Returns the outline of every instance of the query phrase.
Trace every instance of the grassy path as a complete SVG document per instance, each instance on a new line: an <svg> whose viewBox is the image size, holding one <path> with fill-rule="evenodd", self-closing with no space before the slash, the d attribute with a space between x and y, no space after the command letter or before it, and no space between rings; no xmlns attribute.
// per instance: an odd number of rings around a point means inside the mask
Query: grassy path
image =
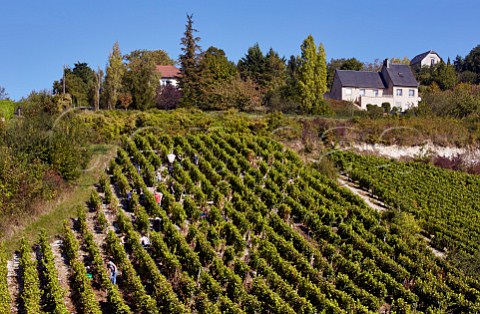
<svg viewBox="0 0 480 314"><path fill-rule="evenodd" d="M111 158L115 156L116 152L116 146L110 145L92 145L93 156L86 171L84 171L76 183L68 190L63 192L53 201L45 203L43 207L42 213L37 216L26 219L22 226L18 226L11 236L5 238L0 240L4 240L6 244L6 251L10 254L20 247L20 241L22 237L29 239L37 239L40 230L46 230L47 236L51 239L62 231L63 221L77 216L76 205L83 205L88 201L93 185L98 182L99 176L103 173Z"/></svg>

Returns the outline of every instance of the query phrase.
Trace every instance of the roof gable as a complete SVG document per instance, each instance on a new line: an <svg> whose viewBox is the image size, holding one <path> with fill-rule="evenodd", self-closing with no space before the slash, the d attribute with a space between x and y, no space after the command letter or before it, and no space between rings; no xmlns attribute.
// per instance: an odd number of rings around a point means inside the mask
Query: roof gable
<svg viewBox="0 0 480 314"><path fill-rule="evenodd" d="M430 50L416 56L411 60L410 65L413 65L421 62L426 56L430 54L434 54L438 56L441 59L439 55L435 51L431 50Z"/></svg>
<svg viewBox="0 0 480 314"><path fill-rule="evenodd" d="M156 71L160 73L162 78L173 78L180 77L180 70L174 66L172 65L157 65L156 67Z"/></svg>
<svg viewBox="0 0 480 314"><path fill-rule="evenodd" d="M386 67L386 71L394 86L414 87L418 87L418 83L415 78L413 74L409 65L399 64L390 64Z"/></svg>
<svg viewBox="0 0 480 314"><path fill-rule="evenodd" d="M373 88L377 88L381 89L386 88L385 83L381 75L381 73L377 72L356 71L350 70L336 70L336 74L341 83L343 87Z"/></svg>

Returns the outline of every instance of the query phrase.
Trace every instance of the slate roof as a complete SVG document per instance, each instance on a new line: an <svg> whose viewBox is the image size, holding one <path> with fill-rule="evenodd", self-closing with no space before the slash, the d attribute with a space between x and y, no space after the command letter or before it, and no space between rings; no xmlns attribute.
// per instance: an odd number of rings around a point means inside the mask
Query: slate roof
<svg viewBox="0 0 480 314"><path fill-rule="evenodd" d="M180 77L180 70L174 66L172 65L157 65L156 68L157 72L159 72L160 73L162 78L175 78Z"/></svg>
<svg viewBox="0 0 480 314"><path fill-rule="evenodd" d="M436 54L440 59L440 57L435 51L431 50L430 50L416 56L411 60L410 65L413 65L421 62L427 55L431 53Z"/></svg>
<svg viewBox="0 0 480 314"><path fill-rule="evenodd" d="M399 64L390 64L386 69L387 72L394 86L414 87L418 87L418 83L415 78L411 70L409 65Z"/></svg>
<svg viewBox="0 0 480 314"><path fill-rule="evenodd" d="M382 73L377 72L355 71L351 70L336 70L337 74L342 86L345 87L371 88L386 89L386 85L382 77Z"/></svg>

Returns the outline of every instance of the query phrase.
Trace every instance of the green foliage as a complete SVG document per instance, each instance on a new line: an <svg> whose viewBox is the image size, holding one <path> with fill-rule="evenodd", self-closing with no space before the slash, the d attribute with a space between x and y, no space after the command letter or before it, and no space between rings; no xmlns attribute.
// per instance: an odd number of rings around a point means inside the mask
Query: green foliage
<svg viewBox="0 0 480 314"><path fill-rule="evenodd" d="M39 241L42 258L40 262L43 280L44 281L43 286L42 307L45 312L59 314L65 314L69 313L64 302L64 297L65 293L61 287L58 278L58 274L56 269L54 257L49 243L45 233L42 231L40 235L40 239Z"/></svg>
<svg viewBox="0 0 480 314"><path fill-rule="evenodd" d="M302 53L300 58L300 62L298 70L298 82L299 94L301 101L301 105L300 112L308 114L320 114L329 111L323 98L323 96L327 88L326 84L327 76L326 55L322 44L318 45L318 50L313 38L310 34L302 44L301 49Z"/></svg>
<svg viewBox="0 0 480 314"><path fill-rule="evenodd" d="M85 63L77 62L73 69L68 68L64 69L64 77L58 81L54 81L53 88L55 94L59 95L63 93L63 85L65 85L65 93L70 94L73 106L94 106L95 88L95 72Z"/></svg>
<svg viewBox="0 0 480 314"><path fill-rule="evenodd" d="M82 262L79 261L78 257L80 245L73 232L65 221L64 227L63 251L66 256L71 269L72 282L73 282L72 288L75 292L77 297L75 301L80 311L87 314L100 314L101 310L99 305L95 298L95 294L91 285L90 280L87 276L86 269Z"/></svg>
<svg viewBox="0 0 480 314"><path fill-rule="evenodd" d="M7 264L8 258L6 253L4 249L4 243L0 241L0 313L5 314L10 313L10 307L11 299L8 288L8 281L7 283L8 271Z"/></svg>
<svg viewBox="0 0 480 314"><path fill-rule="evenodd" d="M384 109L383 107L379 107L376 105L367 104L366 109L367 107L368 116L372 118L378 118L382 117L384 113Z"/></svg>
<svg viewBox="0 0 480 314"><path fill-rule="evenodd" d="M327 67L327 88L331 88L333 82L335 71L336 69L345 70L349 70L360 71L364 68L364 64L355 58L344 59L346 58L334 59L333 58L328 62Z"/></svg>
<svg viewBox="0 0 480 314"><path fill-rule="evenodd" d="M384 113L385 113L389 114L391 110L391 104L388 102L383 102L381 105L382 109L383 107Z"/></svg>
<svg viewBox="0 0 480 314"><path fill-rule="evenodd" d="M19 264L21 281L20 292L21 308L23 313L32 314L42 313L40 304L41 300L42 292L40 289L40 285L37 270L37 260L33 258L33 253L28 240L22 239L20 250L20 257Z"/></svg>
<svg viewBox="0 0 480 314"><path fill-rule="evenodd" d="M237 77L237 71L235 65L227 59L223 50L213 47L209 47L203 54L199 64L200 77L199 84L200 93L198 107L202 109L217 109L218 98L222 97L217 92L232 86L225 86ZM220 109L226 109L221 107L220 107Z"/></svg>
<svg viewBox="0 0 480 314"><path fill-rule="evenodd" d="M144 110L155 107L157 93L159 86L160 74L157 72L156 67L155 55L143 50L135 50L124 57L128 62L126 66L127 68L123 78L123 84L130 93L133 101L132 105L135 109Z"/></svg>
<svg viewBox="0 0 480 314"><path fill-rule="evenodd" d="M105 85L104 93L107 103L108 109L112 109L116 107L119 95L122 85L122 81L124 74L125 70L125 66L122 61L123 58L121 54L120 49L118 42L115 42L109 57L108 65L107 66L104 87Z"/></svg>
<svg viewBox="0 0 480 314"><path fill-rule="evenodd" d="M448 116L456 118L464 118L470 116L476 116L480 115L480 87L477 85L473 85L464 83L460 83L450 90L442 91L438 90L438 88L433 87L427 90L422 97L422 100L419 105L419 111L440 116Z"/></svg>
<svg viewBox="0 0 480 314"><path fill-rule="evenodd" d="M15 102L14 102L10 100L4 100L0 99L0 121L2 118L5 119L7 121L13 117L15 109Z"/></svg>
<svg viewBox="0 0 480 314"><path fill-rule="evenodd" d="M453 65L446 65L443 61L434 65L422 67L416 71L416 75L420 85L429 86L435 84L442 90L446 90L451 89L458 83L457 74Z"/></svg>
<svg viewBox="0 0 480 314"><path fill-rule="evenodd" d="M179 81L179 87L182 91L183 95L181 102L183 106L190 107L194 106L198 99L200 93L199 86L200 77L199 64L199 52L201 48L198 43L200 41L200 37L195 37L196 30L193 26L193 15L187 15L187 20L186 29L181 40L182 49L182 53L179 57L180 69L181 75Z"/></svg>
<svg viewBox="0 0 480 314"><path fill-rule="evenodd" d="M251 47L249 48L246 55L238 61L237 67L243 80L249 79L259 86L264 86L264 76L266 72L266 60L260 47L258 43L256 43Z"/></svg>

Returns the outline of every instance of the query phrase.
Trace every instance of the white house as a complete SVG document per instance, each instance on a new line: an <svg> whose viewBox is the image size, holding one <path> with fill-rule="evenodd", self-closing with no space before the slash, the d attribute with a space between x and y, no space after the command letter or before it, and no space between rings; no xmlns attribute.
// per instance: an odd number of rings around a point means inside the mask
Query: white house
<svg viewBox="0 0 480 314"><path fill-rule="evenodd" d="M172 65L157 65L156 68L157 72L159 72L161 76L160 83L161 86L172 85L176 87L178 87L178 79L180 76L180 71L179 69Z"/></svg>
<svg viewBox="0 0 480 314"><path fill-rule="evenodd" d="M429 66L434 65L438 63L442 60L440 56L435 52L433 50L429 50L429 51L423 53L416 56L411 60L410 65L411 67L415 69L420 68L424 66Z"/></svg>
<svg viewBox="0 0 480 314"><path fill-rule="evenodd" d="M351 101L359 105L362 109L366 109L368 104L380 106L384 103L389 103L392 108L395 107L402 111L418 106L419 99L418 94L418 83L409 66L402 64L391 64L387 58L383 64L381 72L375 72L344 70L336 70L331 90L328 96L333 99Z"/></svg>

